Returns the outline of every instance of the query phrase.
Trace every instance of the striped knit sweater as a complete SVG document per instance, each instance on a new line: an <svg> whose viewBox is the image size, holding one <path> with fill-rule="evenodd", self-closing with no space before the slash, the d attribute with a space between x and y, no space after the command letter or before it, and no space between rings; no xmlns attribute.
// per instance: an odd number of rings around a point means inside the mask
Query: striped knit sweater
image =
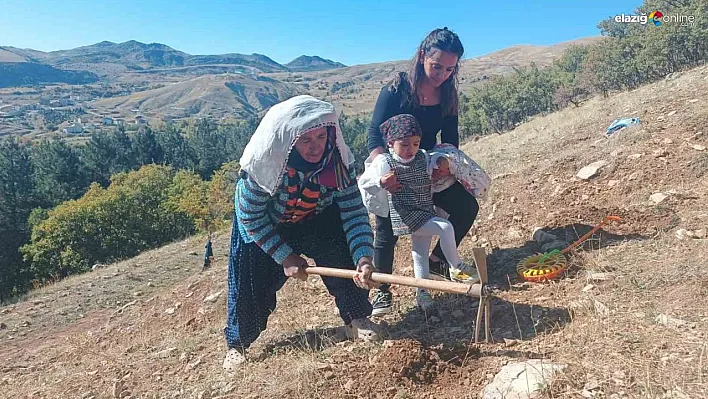
<svg viewBox="0 0 708 399"><path fill-rule="evenodd" d="M235 197L235 215L238 219L238 227L245 242L255 242L278 263L282 264L285 258L293 252L292 248L288 245L276 231L276 226L284 219L284 215L293 214L294 210L288 200L288 192L295 188L289 187L285 178L280 188L272 197L259 187L250 177L246 176L237 182ZM323 187L314 212L319 213L335 202L340 208L343 226L354 264L358 262L364 256L373 257L373 234L369 222L368 211L364 206L355 180L346 190L338 191ZM356 179L352 168L349 176Z"/></svg>

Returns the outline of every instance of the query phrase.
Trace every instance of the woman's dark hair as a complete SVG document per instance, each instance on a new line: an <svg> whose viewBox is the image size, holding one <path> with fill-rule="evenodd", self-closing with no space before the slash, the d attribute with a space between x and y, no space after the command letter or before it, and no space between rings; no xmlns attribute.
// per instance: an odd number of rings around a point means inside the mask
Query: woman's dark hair
<svg viewBox="0 0 708 399"><path fill-rule="evenodd" d="M441 29L436 29L429 33L419 46L409 66L407 73L399 73L391 85L392 91L400 91L402 95L402 103L415 106L419 106L418 91L418 85L425 73L423 63L424 58L431 55L437 51L449 52L458 56L458 62L452 74L441 86L441 105L444 115L458 115L458 82L457 77L459 69L459 62L464 52L464 48L457 34L445 27Z"/></svg>

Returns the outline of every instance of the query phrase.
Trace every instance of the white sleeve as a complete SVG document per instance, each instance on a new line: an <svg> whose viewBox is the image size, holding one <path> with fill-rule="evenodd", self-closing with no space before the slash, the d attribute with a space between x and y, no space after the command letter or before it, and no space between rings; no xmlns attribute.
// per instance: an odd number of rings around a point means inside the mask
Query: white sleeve
<svg viewBox="0 0 708 399"><path fill-rule="evenodd" d="M390 165L385 161L385 155L379 154L368 167L366 167L358 182L359 187L364 190L373 194L382 189L380 182L381 177L390 171Z"/></svg>
<svg viewBox="0 0 708 399"><path fill-rule="evenodd" d="M421 149L425 156L427 168L428 175L431 176L434 169L434 160L430 153L426 151Z"/></svg>

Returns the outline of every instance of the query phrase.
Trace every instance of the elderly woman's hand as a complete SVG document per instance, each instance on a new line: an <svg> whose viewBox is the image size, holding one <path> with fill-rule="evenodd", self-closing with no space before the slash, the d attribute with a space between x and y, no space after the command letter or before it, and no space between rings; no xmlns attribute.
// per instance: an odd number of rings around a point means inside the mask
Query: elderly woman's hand
<svg viewBox="0 0 708 399"><path fill-rule="evenodd" d="M289 254L283 262L284 273L288 277L292 277L302 281L306 281L308 276L304 269L308 267L307 261L304 258L294 253Z"/></svg>
<svg viewBox="0 0 708 399"><path fill-rule="evenodd" d="M372 261L370 257L362 257L359 261L357 267L357 273L353 279L355 284L359 287L368 290L376 287L380 284L371 280L371 276L374 271L374 267Z"/></svg>

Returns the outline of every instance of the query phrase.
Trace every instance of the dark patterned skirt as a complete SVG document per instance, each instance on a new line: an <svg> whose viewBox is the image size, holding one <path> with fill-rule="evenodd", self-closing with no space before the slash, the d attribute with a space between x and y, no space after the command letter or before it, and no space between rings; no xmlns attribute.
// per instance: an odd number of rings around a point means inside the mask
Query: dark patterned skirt
<svg viewBox="0 0 708 399"><path fill-rule="evenodd" d="M224 330L226 341L229 348L241 347L248 348L266 328L269 315L276 309L276 294L284 285L287 280L282 265L278 264L255 243L245 243L239 232L236 218L234 217L231 240L228 273L227 324ZM344 231L338 206L334 204L321 213L298 223L281 223L276 230L297 254L302 254L315 260L317 265L346 269L355 269ZM368 299L368 291L357 287L351 279L328 277L321 277L330 294L334 296L336 305L345 324L349 324L352 320L370 316L373 309Z"/></svg>

